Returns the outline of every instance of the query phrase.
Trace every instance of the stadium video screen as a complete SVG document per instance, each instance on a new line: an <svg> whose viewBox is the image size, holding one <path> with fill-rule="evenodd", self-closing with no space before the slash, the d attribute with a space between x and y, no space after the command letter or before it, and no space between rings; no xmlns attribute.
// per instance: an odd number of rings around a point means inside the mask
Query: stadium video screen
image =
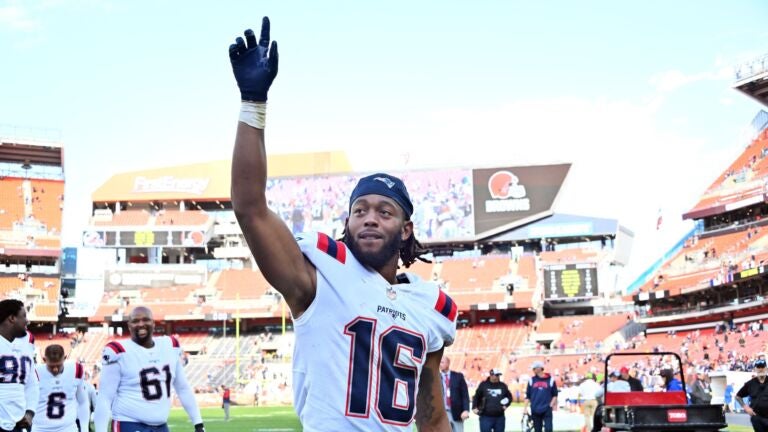
<svg viewBox="0 0 768 432"><path fill-rule="evenodd" d="M589 298L597 296L597 270L594 264L568 264L566 265L556 265L545 268L545 288L547 300L558 300L580 298Z"/></svg>

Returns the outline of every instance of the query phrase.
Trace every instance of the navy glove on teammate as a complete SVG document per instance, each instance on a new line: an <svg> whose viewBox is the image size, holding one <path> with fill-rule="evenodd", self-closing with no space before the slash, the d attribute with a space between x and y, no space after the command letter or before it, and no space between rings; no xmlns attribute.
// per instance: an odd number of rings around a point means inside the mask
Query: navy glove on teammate
<svg viewBox="0 0 768 432"><path fill-rule="evenodd" d="M264 17L262 23L261 34L257 44L254 32L250 29L244 32L245 39L238 37L235 44L230 45L229 54L235 78L241 93L241 99L245 101L267 102L267 93L278 72L278 53L276 41L272 41L270 48L270 23L268 17Z"/></svg>

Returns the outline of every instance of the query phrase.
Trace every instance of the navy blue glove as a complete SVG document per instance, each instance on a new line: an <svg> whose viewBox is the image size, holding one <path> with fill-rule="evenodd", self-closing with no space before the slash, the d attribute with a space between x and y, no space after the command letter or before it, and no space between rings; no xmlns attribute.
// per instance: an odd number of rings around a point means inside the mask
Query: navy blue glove
<svg viewBox="0 0 768 432"><path fill-rule="evenodd" d="M245 101L267 102L267 93L278 72L278 54L277 43L273 40L270 48L270 23L268 17L264 17L262 22L261 35L257 44L253 30L249 29L244 32L245 39L238 37L235 44L229 46L229 54L235 78L241 93L241 99Z"/></svg>

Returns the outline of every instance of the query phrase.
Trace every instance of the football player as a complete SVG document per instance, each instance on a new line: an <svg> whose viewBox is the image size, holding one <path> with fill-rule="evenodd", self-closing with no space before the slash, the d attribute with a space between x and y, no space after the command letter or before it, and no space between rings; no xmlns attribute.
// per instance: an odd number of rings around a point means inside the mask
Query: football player
<svg viewBox="0 0 768 432"><path fill-rule="evenodd" d="M343 240L338 241L322 233L301 234L295 239L282 219L269 208L266 197L267 169L264 139L267 93L278 71L277 43L270 41L270 22L264 17L259 41L250 29L229 48L231 63L242 101L232 165L232 201L236 216L258 266L270 284L282 294L291 311L296 337L293 361L294 405L305 432L328 431L411 431L414 420L420 432L450 430L443 400L439 365L444 348L455 339L457 306L435 283L423 281L413 274L397 274L398 265L409 266L425 252L414 236L411 218L413 206L405 185L399 178L386 174L375 174L360 179L349 200L349 216L346 221Z"/></svg>
<svg viewBox="0 0 768 432"><path fill-rule="evenodd" d="M84 386L84 372L82 364L71 362L65 362L65 352L63 347L57 344L53 344L46 347L43 358L43 364L37 366L37 372L39 379L40 392L36 412L35 420L32 426L32 432L87 432L89 423L89 411L88 396Z"/></svg>
<svg viewBox="0 0 768 432"><path fill-rule="evenodd" d="M151 311L146 307L140 306L133 309L129 317L128 326L131 337L129 340L108 342L103 351L103 363L94 416L95 432L107 432L110 416L113 422L112 431L147 432L168 432L167 422L171 406L171 387L175 390L177 395L194 426L196 432L204 432L204 427L197 402L186 378L181 360L182 351L178 340L171 336L163 336L153 337L154 323Z"/></svg>
<svg viewBox="0 0 768 432"><path fill-rule="evenodd" d="M28 429L31 425L34 416L39 392L38 381L34 368L34 337L26 331L27 322L26 309L21 301L13 299L0 300L0 359L0 431L19 431Z"/></svg>

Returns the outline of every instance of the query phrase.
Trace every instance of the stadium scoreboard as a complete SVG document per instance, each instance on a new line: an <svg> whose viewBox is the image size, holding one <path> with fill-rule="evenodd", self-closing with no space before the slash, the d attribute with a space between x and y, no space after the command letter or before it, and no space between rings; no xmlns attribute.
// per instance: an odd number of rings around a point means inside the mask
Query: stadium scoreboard
<svg viewBox="0 0 768 432"><path fill-rule="evenodd" d="M598 293L597 288L597 273L596 264L576 264L554 265L545 267L545 288L547 300L559 300L581 298L589 298L596 297Z"/></svg>

